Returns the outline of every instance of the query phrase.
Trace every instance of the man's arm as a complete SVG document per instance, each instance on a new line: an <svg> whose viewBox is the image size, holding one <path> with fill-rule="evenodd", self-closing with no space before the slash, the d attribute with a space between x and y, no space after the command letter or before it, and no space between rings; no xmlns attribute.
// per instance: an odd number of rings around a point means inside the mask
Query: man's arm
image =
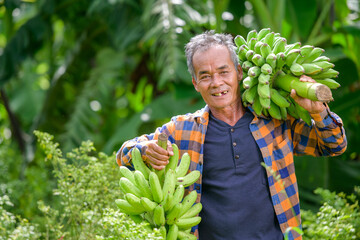
<svg viewBox="0 0 360 240"><path fill-rule="evenodd" d="M295 101L309 112L313 120L312 126L307 126L303 121L295 120L292 121L292 125L294 149L294 153L297 155L329 156L334 156L342 154L346 150L347 142L342 121L335 113L331 112L328 106L320 102L317 102L297 96L295 91L293 89L291 95ZM302 76L299 80L313 82L314 80L306 76Z"/></svg>
<svg viewBox="0 0 360 240"><path fill-rule="evenodd" d="M134 147L137 147L140 151L143 159L147 164L151 166L155 169L160 170L166 166L168 162L169 157L173 155L173 151L172 148L171 143L168 139L167 146L167 150L163 149L162 147L158 146L157 141L158 137L161 132L165 132L169 137L171 134L169 129L171 129L172 122L166 124L160 128L157 128L155 132L150 134L146 134L127 141L123 144L119 150L116 155L118 166L126 166L133 169L133 166L131 160L131 152Z"/></svg>

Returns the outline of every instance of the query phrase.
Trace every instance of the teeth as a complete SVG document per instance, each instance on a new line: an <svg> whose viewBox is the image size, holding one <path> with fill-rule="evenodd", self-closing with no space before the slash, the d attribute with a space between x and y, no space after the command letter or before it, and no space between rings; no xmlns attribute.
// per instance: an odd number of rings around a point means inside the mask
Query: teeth
<svg viewBox="0 0 360 240"><path fill-rule="evenodd" d="M215 96L220 96L224 95L229 91L224 91L224 92L212 94Z"/></svg>

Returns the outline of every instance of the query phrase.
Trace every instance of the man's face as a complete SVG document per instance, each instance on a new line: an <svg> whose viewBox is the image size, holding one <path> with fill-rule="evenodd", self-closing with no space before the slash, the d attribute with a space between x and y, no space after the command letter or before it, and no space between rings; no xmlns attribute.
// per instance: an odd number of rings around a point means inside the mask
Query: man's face
<svg viewBox="0 0 360 240"><path fill-rule="evenodd" d="M192 81L195 88L201 95L208 106L212 109L222 110L228 107L235 106L239 103L239 98L241 97L239 87L239 82L242 77L242 71L240 67L238 67L238 73L231 59L230 54L226 46L216 45L205 51L197 51L193 56L193 64L195 72L196 80L193 77Z"/></svg>

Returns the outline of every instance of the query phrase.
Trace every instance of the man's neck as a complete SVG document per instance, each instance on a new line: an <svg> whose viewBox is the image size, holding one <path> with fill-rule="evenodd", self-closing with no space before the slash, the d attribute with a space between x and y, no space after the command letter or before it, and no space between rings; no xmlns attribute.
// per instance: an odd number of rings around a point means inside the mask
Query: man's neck
<svg viewBox="0 0 360 240"><path fill-rule="evenodd" d="M210 110L213 116L218 119L224 122L225 122L231 126L234 126L238 121L245 113L245 109L242 104L240 100L239 103L234 106L230 106L226 108L222 109L210 108Z"/></svg>

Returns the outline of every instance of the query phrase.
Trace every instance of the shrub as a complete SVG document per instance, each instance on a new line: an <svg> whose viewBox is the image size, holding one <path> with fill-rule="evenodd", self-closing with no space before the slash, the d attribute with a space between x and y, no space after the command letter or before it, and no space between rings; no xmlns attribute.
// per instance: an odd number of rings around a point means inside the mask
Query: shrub
<svg viewBox="0 0 360 240"><path fill-rule="evenodd" d="M359 204L360 188L355 186L355 194L347 195L344 193L339 193L337 194L328 190L319 188L315 190L315 193L321 196L323 200L323 203L319 210L316 214L308 210L302 212L304 235L304 239L315 240L321 239L322 240L343 240L360 239L360 211Z"/></svg>

